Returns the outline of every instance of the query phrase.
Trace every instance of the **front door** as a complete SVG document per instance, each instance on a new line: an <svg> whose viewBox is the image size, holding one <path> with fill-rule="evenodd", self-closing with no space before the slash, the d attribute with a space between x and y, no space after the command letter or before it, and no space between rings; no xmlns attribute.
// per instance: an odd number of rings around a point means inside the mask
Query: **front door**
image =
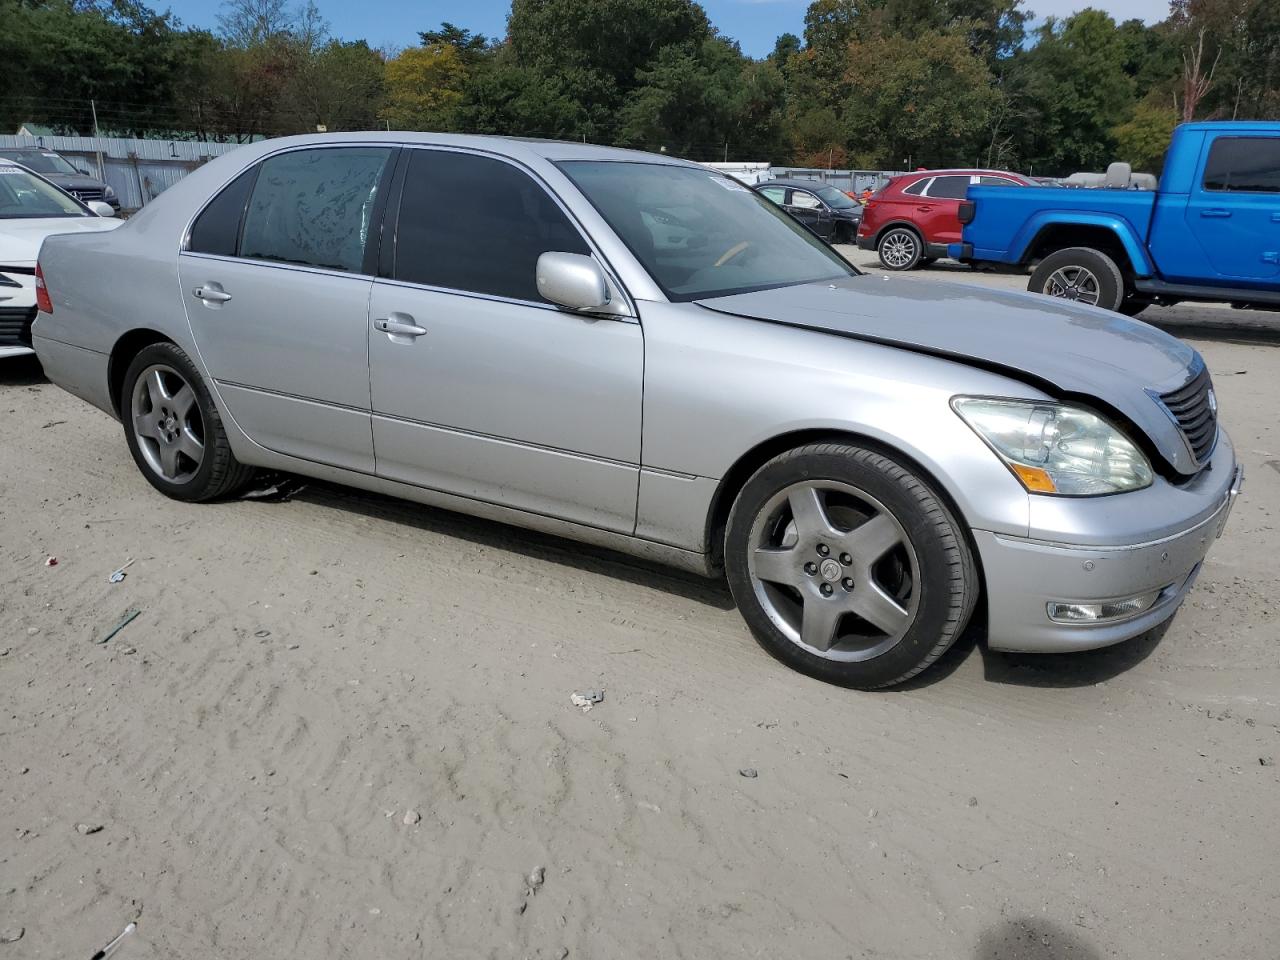
<svg viewBox="0 0 1280 960"><path fill-rule="evenodd" d="M792 189L786 209L793 216L819 236L828 239L832 236L833 219L822 200L813 193L802 189Z"/></svg>
<svg viewBox="0 0 1280 960"><path fill-rule="evenodd" d="M524 170L504 160L460 151L415 148L409 152L396 221L393 263L372 290L369 336L374 441L378 475L453 494L624 533L634 531L640 456L643 349L642 329L633 319L584 316L559 310L537 295L534 267L541 252L593 253L578 229L545 188Z"/></svg>
<svg viewBox="0 0 1280 960"><path fill-rule="evenodd" d="M291 151L271 156L230 184L205 209L192 227L188 248L180 256L179 275L188 316L199 354L228 412L245 433L266 448L295 457L371 473L373 468L368 369L368 305L372 282L366 260L377 200L393 150L385 147L333 147Z"/></svg>
<svg viewBox="0 0 1280 960"><path fill-rule="evenodd" d="M1228 280L1262 281L1265 287L1280 283L1280 138L1260 136L1219 136L1210 143L1202 180L1193 186L1186 206L1186 228L1198 244L1211 269L1204 272Z"/></svg>

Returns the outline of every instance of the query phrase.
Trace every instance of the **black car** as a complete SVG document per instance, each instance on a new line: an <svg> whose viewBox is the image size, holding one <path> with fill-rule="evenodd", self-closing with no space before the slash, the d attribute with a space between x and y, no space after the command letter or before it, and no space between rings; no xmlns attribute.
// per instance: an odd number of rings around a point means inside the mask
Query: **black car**
<svg viewBox="0 0 1280 960"><path fill-rule="evenodd" d="M862 205L837 188L814 180L777 179L753 186L755 190L784 209L820 236L832 243L854 243L863 212Z"/></svg>
<svg viewBox="0 0 1280 960"><path fill-rule="evenodd" d="M104 201L119 213L121 205L113 187L93 177L53 150L36 147L0 147L0 159L11 160L44 177L82 202Z"/></svg>

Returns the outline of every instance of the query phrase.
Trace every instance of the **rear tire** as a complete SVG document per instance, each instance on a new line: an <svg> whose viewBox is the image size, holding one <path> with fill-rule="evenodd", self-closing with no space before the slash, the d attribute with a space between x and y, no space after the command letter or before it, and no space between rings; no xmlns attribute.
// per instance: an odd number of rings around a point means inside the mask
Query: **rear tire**
<svg viewBox="0 0 1280 960"><path fill-rule="evenodd" d="M758 470L738 494L728 520L725 541L725 572L738 608L758 642L771 654L796 670L826 682L867 690L899 684L927 668L951 646L970 618L979 590L979 580L964 529L926 482L886 455L848 443L810 444L779 455Z"/></svg>
<svg viewBox="0 0 1280 960"><path fill-rule="evenodd" d="M133 359L124 376L119 405L129 448L140 471L153 487L175 500L201 502L225 497L249 482L255 469L239 463L232 452L217 408L198 370L184 351L171 342L158 342L143 348Z"/></svg>
<svg viewBox="0 0 1280 960"><path fill-rule="evenodd" d="M893 271L906 271L915 268L920 262L923 255L923 243L919 235L912 229L905 227L894 227L882 234L877 243L877 254L882 265L885 269Z"/></svg>
<svg viewBox="0 0 1280 960"><path fill-rule="evenodd" d="M1027 287L1028 291L1118 312L1126 298L1127 291L1123 275L1116 261L1100 251L1091 248L1075 247L1059 250L1045 257L1032 273Z"/></svg>

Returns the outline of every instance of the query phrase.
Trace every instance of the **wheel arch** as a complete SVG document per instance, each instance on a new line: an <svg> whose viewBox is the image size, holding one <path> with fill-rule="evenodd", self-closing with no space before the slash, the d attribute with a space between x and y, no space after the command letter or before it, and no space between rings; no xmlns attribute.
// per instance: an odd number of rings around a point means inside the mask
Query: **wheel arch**
<svg viewBox="0 0 1280 960"><path fill-rule="evenodd" d="M1153 273L1147 253L1126 223L1113 217L1100 217L1067 221L1044 221L1029 225L1026 229L1030 236L1023 246L1018 262L1026 266L1059 250L1077 247L1093 249L1105 254L1115 261L1127 277L1147 277Z"/></svg>
<svg viewBox="0 0 1280 960"><path fill-rule="evenodd" d="M126 373L132 361L143 348L155 343L172 343L177 346L176 342L161 332L150 328L135 328L120 336L112 347L108 363L108 383L112 407L117 417L121 419L123 415L120 406L120 399Z"/></svg>
<svg viewBox="0 0 1280 960"><path fill-rule="evenodd" d="M945 505L960 527L973 559L978 578L979 608L985 603L985 577L977 547L968 520L948 488L933 471L908 452L873 436L855 431L826 428L811 428L792 431L777 435L761 442L740 456L722 476L709 506L704 536L714 569L723 569L724 535L732 506L743 486L767 462L782 453L808 444L825 442L852 443L894 459L921 478Z"/></svg>
<svg viewBox="0 0 1280 960"><path fill-rule="evenodd" d="M923 246L927 242L920 227L910 220L896 220L888 223L881 227L875 235L875 246L878 248L880 242L884 235L893 229L902 228L909 230L917 236Z"/></svg>

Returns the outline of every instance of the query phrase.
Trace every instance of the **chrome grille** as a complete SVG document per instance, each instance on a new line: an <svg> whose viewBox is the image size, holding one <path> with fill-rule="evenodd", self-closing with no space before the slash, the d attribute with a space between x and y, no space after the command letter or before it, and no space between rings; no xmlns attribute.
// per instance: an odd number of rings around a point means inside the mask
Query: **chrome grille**
<svg viewBox="0 0 1280 960"><path fill-rule="evenodd" d="M104 190L101 188L73 188L68 191L82 202L99 201L104 200Z"/></svg>
<svg viewBox="0 0 1280 960"><path fill-rule="evenodd" d="M31 346L31 327L37 313L36 307L0 307L0 346Z"/></svg>
<svg viewBox="0 0 1280 960"><path fill-rule="evenodd" d="M1160 396L1161 401L1178 424L1198 464L1204 463L1214 448L1217 436L1217 410L1210 376L1207 368L1201 367L1199 373L1183 386Z"/></svg>

